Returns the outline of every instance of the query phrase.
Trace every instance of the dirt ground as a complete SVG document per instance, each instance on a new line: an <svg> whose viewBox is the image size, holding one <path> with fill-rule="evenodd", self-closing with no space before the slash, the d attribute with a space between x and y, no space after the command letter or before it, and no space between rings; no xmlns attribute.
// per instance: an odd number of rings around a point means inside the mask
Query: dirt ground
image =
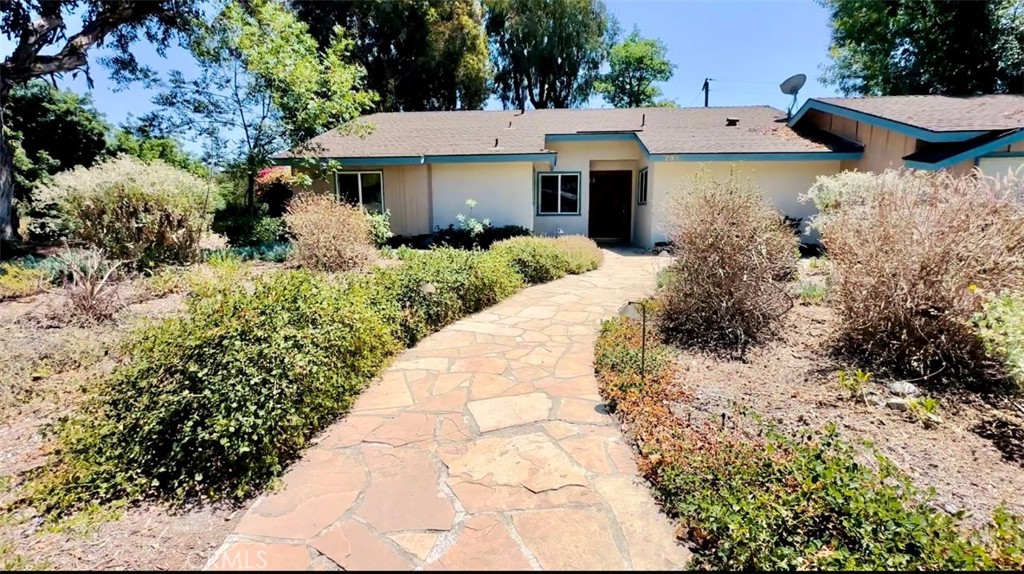
<svg viewBox="0 0 1024 574"><path fill-rule="evenodd" d="M40 518L1 508L15 497L24 472L44 462L47 445L44 427L68 412L82 399L82 386L110 371L114 364L111 353L119 337L141 321L178 312L183 306L183 295L177 294L153 298L138 282L124 284L120 294L126 305L113 322L93 325L67 325L62 320L62 301L59 293L44 293L11 301L0 302L0 337L4 342L4 360L0 365L0 564L0 569L42 567L54 569L194 569L202 566L242 514L238 508L214 505L178 510L147 504L104 516L80 516L55 529Z"/></svg>
<svg viewBox="0 0 1024 574"><path fill-rule="evenodd" d="M923 395L938 398L941 423L928 429L911 413L853 398L838 385L837 370L848 367L829 358L828 345L837 321L828 306L798 304L787 314L781 335L770 344L753 350L742 360L719 359L695 352L684 352L678 357L682 370L679 383L695 395L693 405L680 405L681 416L716 417L731 416L736 405L748 407L787 430L818 429L833 421L847 439L867 439L907 473L919 487L935 487L937 505L949 512L967 510L969 523L978 524L988 521L994 508L1003 503L1014 513L1024 514L1024 402L1024 397L982 396L965 391L945 392L916 381ZM894 397L883 380L872 380L865 389L881 402Z"/></svg>

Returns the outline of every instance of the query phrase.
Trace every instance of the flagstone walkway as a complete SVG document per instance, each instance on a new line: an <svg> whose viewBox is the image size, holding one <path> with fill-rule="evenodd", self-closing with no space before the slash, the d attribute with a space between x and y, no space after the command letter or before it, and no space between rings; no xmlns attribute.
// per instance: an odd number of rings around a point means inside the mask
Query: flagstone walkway
<svg viewBox="0 0 1024 574"><path fill-rule="evenodd" d="M607 251L602 269L527 289L496 306L447 327L406 352L358 399L351 414L328 430L285 475L283 488L262 497L251 507L207 565L214 569L623 569L677 569L686 565L689 553L675 542L672 527L637 476L632 452L601 403L592 365L593 347L600 321L615 314L626 301L649 294L665 258Z"/></svg>

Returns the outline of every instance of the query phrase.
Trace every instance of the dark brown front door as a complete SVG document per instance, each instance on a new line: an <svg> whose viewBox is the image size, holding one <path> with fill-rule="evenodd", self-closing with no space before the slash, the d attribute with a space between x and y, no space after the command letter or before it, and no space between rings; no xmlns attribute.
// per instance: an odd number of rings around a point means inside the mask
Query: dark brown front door
<svg viewBox="0 0 1024 574"><path fill-rule="evenodd" d="M590 175L589 216L589 236L595 239L625 241L630 241L632 194L632 171L592 171Z"/></svg>

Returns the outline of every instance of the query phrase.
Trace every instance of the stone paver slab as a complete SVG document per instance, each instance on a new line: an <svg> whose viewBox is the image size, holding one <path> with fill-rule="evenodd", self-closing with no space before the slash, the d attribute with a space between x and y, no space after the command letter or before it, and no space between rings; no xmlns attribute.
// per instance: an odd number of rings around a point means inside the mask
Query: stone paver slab
<svg viewBox="0 0 1024 574"><path fill-rule="evenodd" d="M380 532L390 532L408 530L447 530L451 528L455 515L455 508L445 494L438 489L440 478L438 469L427 451L413 447L397 449L365 449L363 456L372 478L357 512L358 515Z"/></svg>
<svg viewBox="0 0 1024 574"><path fill-rule="evenodd" d="M612 509L615 518L626 539L633 568L645 570L676 570L685 568L691 557L690 552L675 540L674 529L669 521L654 519L659 513L659 509L644 486L636 480L621 475L598 478L594 483L598 491Z"/></svg>
<svg viewBox="0 0 1024 574"><path fill-rule="evenodd" d="M421 560L425 560L428 556L435 545L439 536L439 533L412 532L392 534L390 537L406 551Z"/></svg>
<svg viewBox="0 0 1024 574"><path fill-rule="evenodd" d="M550 397L544 393L535 392L514 396L505 396L468 402L468 408L482 433L499 429L531 423L548 419L553 403Z"/></svg>
<svg viewBox="0 0 1024 574"><path fill-rule="evenodd" d="M283 477L284 488L266 495L255 504L237 525L236 531L244 534L270 536L300 540L310 538L335 521L350 508L365 485L365 470L355 456L320 448L314 448L307 452L305 458Z"/></svg>
<svg viewBox="0 0 1024 574"><path fill-rule="evenodd" d="M509 534L505 527L495 515L486 514L471 517L467 520L461 533L453 546L434 563L427 566L428 570L451 570L468 571L491 570L530 570L530 564L514 540Z"/></svg>
<svg viewBox="0 0 1024 574"><path fill-rule="evenodd" d="M413 565L363 525L351 519L311 541L311 545L341 567L347 570L411 570Z"/></svg>
<svg viewBox="0 0 1024 574"><path fill-rule="evenodd" d="M519 535L544 569L565 570L621 570L627 566L616 545L609 519L603 512L595 509L556 509L552 510L526 512L513 515L512 520Z"/></svg>

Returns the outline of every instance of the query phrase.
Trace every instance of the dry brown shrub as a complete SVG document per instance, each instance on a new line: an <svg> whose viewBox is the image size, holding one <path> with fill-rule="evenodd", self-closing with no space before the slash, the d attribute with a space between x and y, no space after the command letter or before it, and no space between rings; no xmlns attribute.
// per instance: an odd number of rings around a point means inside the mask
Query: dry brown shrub
<svg viewBox="0 0 1024 574"><path fill-rule="evenodd" d="M679 188L669 202L666 229L676 248L668 282L662 292L659 324L663 335L677 344L729 351L740 350L762 339L776 328L782 315L792 307L792 302L782 282L794 274L798 253L798 241L777 210L765 200L758 187L749 180L734 173L724 180L716 180L704 170Z"/></svg>
<svg viewBox="0 0 1024 574"><path fill-rule="evenodd" d="M323 271L350 271L363 269L376 259L377 253L372 240L370 225L361 207L349 205L326 195L308 193L299 195L291 200L284 220L295 239L292 257L303 267Z"/></svg>
<svg viewBox="0 0 1024 574"><path fill-rule="evenodd" d="M927 374L948 368L961 372L987 368L983 350L971 324L971 315L980 309L982 293L1024 287L1024 206L1021 202L1024 181L934 173L890 171L871 178L859 178L858 189L842 190L848 199L820 216L814 224L819 227L832 264L832 296L841 320L841 349L884 368Z"/></svg>

